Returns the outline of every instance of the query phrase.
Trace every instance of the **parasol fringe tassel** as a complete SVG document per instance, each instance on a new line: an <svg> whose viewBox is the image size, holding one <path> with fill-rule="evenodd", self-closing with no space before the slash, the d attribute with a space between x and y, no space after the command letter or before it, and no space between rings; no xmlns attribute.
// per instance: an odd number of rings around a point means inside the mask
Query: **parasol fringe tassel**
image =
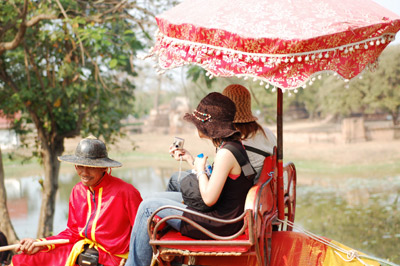
<svg viewBox="0 0 400 266"><path fill-rule="evenodd" d="M217 57L223 54L243 60L248 63L252 61L266 63L268 58L277 59L273 62L278 63L284 62L287 63L301 62L303 59L307 61L317 59L328 58L339 51L346 53L352 52L361 48L367 49L371 46L385 44L394 40L395 36L391 33L386 33L380 36L361 41L343 45L336 47L299 53L283 54L264 54L244 52L202 43L201 44L189 41L178 39L164 35L161 31L157 35L157 39L166 46L184 45L190 47L191 52L195 50L202 51L203 54L211 55L215 53Z"/></svg>
<svg viewBox="0 0 400 266"><path fill-rule="evenodd" d="M245 61L251 62L251 60L265 62L265 64L277 64L282 63L307 61L328 58L332 55L328 52L311 53L309 52L305 55L294 57L271 58L256 56L251 57L245 54L230 52L224 53L228 56L232 56L236 58L244 58ZM201 62L201 54L217 54L221 55L221 50L208 47L204 44L200 47L201 51L196 50L196 46L191 47L190 50L191 55L188 55L192 62L182 62L185 64L189 64L194 63L208 70L206 74L210 79L219 76L219 73L213 73L209 70L212 65L209 60L206 64ZM297 93L299 88L305 89L309 86L312 86L317 77L320 81L322 74L326 74L328 76L333 73L333 76L337 77L337 79L342 79L346 84L351 81L347 78L343 77L333 70L324 70L312 74L309 78L299 85L295 87L287 87L281 92L285 93L287 91ZM276 92L277 88L281 88L280 84L275 84L266 78L257 76L255 72L251 74L241 74L236 76L245 80L252 78L254 82L259 82L260 86L263 86L266 82L265 89L272 87L271 91ZM158 48L153 47L148 54L140 57L140 59L146 59L152 57L156 62L160 53L162 54L166 48ZM364 48L361 43L348 47L340 46L334 53L340 52L347 53L355 52L355 50ZM394 38L390 37L381 37L381 39L374 42L369 40L362 43L367 46L384 44L387 41L391 42ZM367 70L372 71L376 69L378 65L377 59L376 61L367 65L363 71L356 76L362 79L362 74ZM166 73L166 69L161 69L159 65L153 65L159 75ZM178 62L169 66L168 69L180 66L183 64ZM168 41L174 45L178 45L178 42ZM343 85L347 89L349 88L349 84Z"/></svg>

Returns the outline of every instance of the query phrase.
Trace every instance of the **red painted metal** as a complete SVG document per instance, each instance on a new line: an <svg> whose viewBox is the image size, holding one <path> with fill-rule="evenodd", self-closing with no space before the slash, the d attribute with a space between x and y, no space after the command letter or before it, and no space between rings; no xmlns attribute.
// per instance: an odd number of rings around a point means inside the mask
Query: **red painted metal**
<svg viewBox="0 0 400 266"><path fill-rule="evenodd" d="M290 163L286 164L285 167L285 171L287 174L287 179L285 183L284 203L285 209L285 219L286 219L291 222L294 222L295 215L296 201L296 192L297 178L295 166L294 164L290 162ZM286 229L286 231L292 231L293 228L289 225Z"/></svg>
<svg viewBox="0 0 400 266"><path fill-rule="evenodd" d="M244 232L225 239L218 237L214 240L197 240L186 237L175 231L170 231L164 232L165 220L179 218L179 216L172 216L161 219L156 216L157 210L149 220L149 224L148 229L150 237L150 243L153 248L154 254L161 254L159 257L158 265L170 265L171 261L179 259L182 263L189 263L189 258L195 258L195 265L216 265L220 266L229 265L269 265L271 257L271 241L273 234L273 228L283 230L291 230L291 227L285 227L275 219L278 218L278 197L279 199L278 181L277 148L274 155L266 158L260 178L257 184L251 188L247 196L245 209L246 213L242 218L245 222ZM293 163L283 165L281 170L285 180L282 179L282 201L284 205L282 211L284 218L294 222L295 206L296 171Z"/></svg>
<svg viewBox="0 0 400 266"><path fill-rule="evenodd" d="M278 148L277 146L278 174L277 180L278 190L278 196L277 200L278 208L278 215L279 219L283 220L285 216L284 213L284 195L283 172L283 118L283 94L281 89L278 89L277 96L277 140Z"/></svg>

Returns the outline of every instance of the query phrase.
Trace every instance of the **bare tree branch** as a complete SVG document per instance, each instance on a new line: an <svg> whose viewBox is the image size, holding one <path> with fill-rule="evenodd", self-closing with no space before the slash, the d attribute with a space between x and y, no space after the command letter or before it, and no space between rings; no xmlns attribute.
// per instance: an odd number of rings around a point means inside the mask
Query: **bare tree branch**
<svg viewBox="0 0 400 266"><path fill-rule="evenodd" d="M18 31L15 36L13 40L10 42L0 42L0 55L1 55L7 50L12 50L16 48L22 41L25 35L27 28L35 25L39 22L43 20L57 19L57 16L53 15L40 14L40 15L34 17L27 22L23 21L19 26Z"/></svg>
<svg viewBox="0 0 400 266"><path fill-rule="evenodd" d="M84 53L85 51L83 45L83 44L78 33L76 31L75 33L78 38L79 42L79 43L81 50L81 54L82 64L85 65ZM68 16L63 7L59 1L60 0L56 0L57 3L63 15L69 24L69 22L70 20ZM74 32L74 28L72 26L72 28Z"/></svg>
<svg viewBox="0 0 400 266"><path fill-rule="evenodd" d="M32 27L36 25L38 23L43 20L49 20L58 19L58 17L56 15L52 14L40 14L32 18L27 22L26 21L26 26L28 27Z"/></svg>
<svg viewBox="0 0 400 266"><path fill-rule="evenodd" d="M108 87L106 83L103 80L100 74L100 69L98 65L94 59L93 61L93 59L87 51L85 51L86 55L91 61L93 64L95 68L95 76L98 77L103 87L108 90L111 91Z"/></svg>
<svg viewBox="0 0 400 266"><path fill-rule="evenodd" d="M29 52L27 48L25 46L24 49L24 60L25 70L27 78L28 88L31 88L31 80L29 68L28 58L28 54Z"/></svg>

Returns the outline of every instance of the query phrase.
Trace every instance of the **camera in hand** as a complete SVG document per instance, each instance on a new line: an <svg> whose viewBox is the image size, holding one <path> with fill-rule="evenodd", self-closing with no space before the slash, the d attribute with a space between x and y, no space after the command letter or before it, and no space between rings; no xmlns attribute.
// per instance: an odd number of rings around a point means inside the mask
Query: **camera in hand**
<svg viewBox="0 0 400 266"><path fill-rule="evenodd" d="M175 137L173 142L173 146L177 149L183 149L184 141L184 139L177 137Z"/></svg>

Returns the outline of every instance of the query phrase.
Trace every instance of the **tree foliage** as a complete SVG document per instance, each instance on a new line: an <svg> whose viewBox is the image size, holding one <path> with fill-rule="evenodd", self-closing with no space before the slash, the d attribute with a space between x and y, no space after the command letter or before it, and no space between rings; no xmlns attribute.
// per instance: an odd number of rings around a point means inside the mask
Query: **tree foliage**
<svg viewBox="0 0 400 266"><path fill-rule="evenodd" d="M24 39L20 46L16 49L9 51L1 57L1 78L4 88L0 91L1 107L5 113L11 113L23 110L26 115L21 117L28 122L33 121L36 125L42 128L45 136L72 137L79 135L81 128L86 134L91 133L97 136L102 135L107 139L120 128L119 121L126 113L131 111L134 85L120 73L134 74L132 62L135 50L141 49L142 45L133 30L134 26L128 22L128 17L120 18L125 14L127 8L104 4L96 5L84 4L91 2L62 1L63 6L61 10L53 3L44 2L37 6L30 2L29 13L49 12L57 15L61 19L51 20L43 20L34 27L27 29ZM11 30L5 35L13 35ZM124 8L118 12L118 8Z"/></svg>
<svg viewBox="0 0 400 266"><path fill-rule="evenodd" d="M313 78L306 84L306 88L299 88L296 93L288 92L284 94L283 107L286 112L290 107L301 108L305 109L311 119L330 116L340 118L357 115L376 113L385 113L391 116L394 125L399 124L400 100L400 45L394 45L386 48L379 59L380 63L378 69L370 71L365 70L363 74L348 83L344 82L339 76L331 74L327 77L323 74ZM253 110L259 111L261 115L266 121L270 121L276 111L276 96L273 90L273 86L260 83L240 81L235 80L236 83L240 83L248 88L252 92L253 100ZM206 82L208 88L212 87L212 90L218 90L219 80L215 78L211 80L205 75L206 71L196 66L194 66L188 69L187 75L191 80L199 84Z"/></svg>
<svg viewBox="0 0 400 266"><path fill-rule="evenodd" d="M324 75L312 78L307 84L306 89L300 88L296 94L292 94L289 98L289 94L284 95L285 110L290 106L300 106L306 109L310 118L321 118L329 116L340 118L356 115L362 115L378 113L384 113L391 116L394 125L399 124L400 98L400 45L394 45L386 48L379 59L379 67L372 70L366 70L360 75L347 83L343 79L336 75L331 74L327 77ZM258 99L262 99L261 95Z"/></svg>
<svg viewBox="0 0 400 266"><path fill-rule="evenodd" d="M216 79L209 78L206 70L198 66L190 66L187 70L187 78L193 81L194 82L198 82L203 79L204 83L208 89L211 89L212 85L215 80Z"/></svg>
<svg viewBox="0 0 400 266"><path fill-rule="evenodd" d="M42 160L45 170L44 190L38 236L46 236L52 234L55 195L58 185L59 162L57 158L64 150L64 139L76 136L92 134L110 141L120 132L122 118L133 112L134 96L134 85L129 77L135 75L134 60L136 51L142 49L147 34L144 29L152 25L149 18L152 14L132 1L79 1L67 0L45 1L13 0L0 3L0 108L6 115L21 114L15 121L14 126L19 133L34 132L36 136L36 153Z"/></svg>
<svg viewBox="0 0 400 266"><path fill-rule="evenodd" d="M400 45L390 46L384 51L379 59L379 67L370 71L366 70L363 74L353 80L348 84L338 78L332 77L325 79L318 89L317 96L320 100L320 108L325 115L330 114L344 117L356 114L361 115L375 113L385 113L391 116L394 125L399 123L398 117L400 109L400 80L399 76L400 70Z"/></svg>
<svg viewBox="0 0 400 266"><path fill-rule="evenodd" d="M392 121L394 125L400 124L399 116L400 108L400 45L387 48L387 52L382 55L380 67L375 72L368 75L363 83L360 84L360 89L364 93L363 102L369 106L365 109L367 113L372 113L379 110L389 114L392 117Z"/></svg>

